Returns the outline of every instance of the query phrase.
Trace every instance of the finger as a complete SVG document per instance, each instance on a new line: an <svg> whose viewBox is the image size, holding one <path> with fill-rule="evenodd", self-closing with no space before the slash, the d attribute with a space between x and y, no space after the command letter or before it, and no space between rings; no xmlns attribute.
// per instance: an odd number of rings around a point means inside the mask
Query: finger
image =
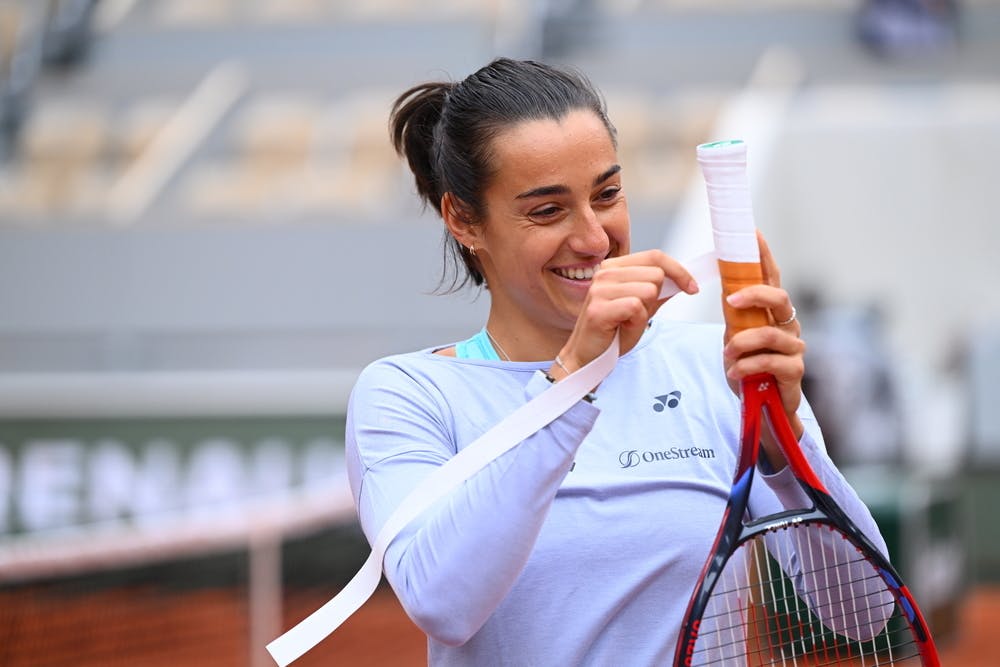
<svg viewBox="0 0 1000 667"><path fill-rule="evenodd" d="M612 282L606 281L592 285L588 299L591 304L595 304L633 298L641 301L645 315L650 316L658 306L659 287L656 283L645 281L621 282Z"/></svg>
<svg viewBox="0 0 1000 667"><path fill-rule="evenodd" d="M696 282L688 271L672 260L662 261L666 256L660 251L646 253L642 256L632 256L625 262L639 262L631 264L621 262L604 264L595 274L588 298L620 298L627 295L635 295L643 300L647 308L647 318L651 318L659 309L665 303L677 293L676 280L687 281L686 290L697 292L699 288ZM649 261L658 262L650 266ZM666 272L673 271L673 277Z"/></svg>
<svg viewBox="0 0 1000 667"><path fill-rule="evenodd" d="M781 286L780 270L776 261L762 232L758 228L757 233L757 238L761 262L763 280L765 284L777 287Z"/></svg>
<svg viewBox="0 0 1000 667"><path fill-rule="evenodd" d="M767 352L750 355L734 360L728 368L727 375L732 379L738 379L750 375L763 373L772 374L782 383L797 382L803 377L805 368L803 358L799 355L791 355Z"/></svg>
<svg viewBox="0 0 1000 667"><path fill-rule="evenodd" d="M792 307L790 297L786 291L780 287L764 284L755 284L743 288L730 295L727 299L728 303L736 308L748 308L752 307L763 308L779 312L775 313L776 318L782 315L790 315Z"/></svg>
<svg viewBox="0 0 1000 667"><path fill-rule="evenodd" d="M632 317L622 322L619 328L620 338L620 354L625 354L633 348L647 329L649 324L649 315L647 309L639 310L637 309L632 312Z"/></svg>
<svg viewBox="0 0 1000 667"><path fill-rule="evenodd" d="M686 293L693 294L698 292L699 288L696 280L689 270L675 259L658 249L651 249L607 260L601 263L600 269L630 266L637 266L656 267L662 272L663 276L677 284ZM663 280L658 283L662 286Z"/></svg>
<svg viewBox="0 0 1000 667"><path fill-rule="evenodd" d="M658 286L665 280L665 273L661 267L652 265L629 265L625 264L615 265L609 265L602 263L599 269L594 273L594 284L603 283L622 283L645 282Z"/></svg>
<svg viewBox="0 0 1000 667"><path fill-rule="evenodd" d="M727 367L726 371L727 379L734 384L741 382L744 377L765 373L770 375L776 379L783 406L787 414L794 414L800 405L802 398L802 379L804 375L804 364L801 356L792 356L773 354L757 354L737 360Z"/></svg>
<svg viewBox="0 0 1000 667"><path fill-rule="evenodd" d="M689 269L672 257L659 250L652 251L654 257L658 262L666 277L673 282L682 290L688 294L694 294L698 293L700 289L696 279Z"/></svg>
<svg viewBox="0 0 1000 667"><path fill-rule="evenodd" d="M724 348L724 357L728 362L762 353L775 353L787 356L804 356L806 349L806 344L794 333L774 327L758 327L742 331L732 336Z"/></svg>
<svg viewBox="0 0 1000 667"><path fill-rule="evenodd" d="M620 353L623 354L634 345L647 323L646 306L642 300L634 296L626 296L611 300L598 299L590 302L585 306L564 350L563 361L570 363L572 368L577 368L586 364L607 348L616 332L622 333Z"/></svg>
<svg viewBox="0 0 1000 667"><path fill-rule="evenodd" d="M766 240L761 232L757 230L758 241L760 252L763 279L765 284L779 289L781 284L780 270ZM786 292L784 302L780 305L773 305L768 307L775 325L781 327L794 327L797 334L800 329L797 319L797 312Z"/></svg>
<svg viewBox="0 0 1000 667"><path fill-rule="evenodd" d="M779 327L798 327L799 325L797 319L797 311L794 305L792 305L787 317L782 318L774 316L774 311L772 311L772 316L774 319L774 326ZM798 333L798 329L796 329L796 333Z"/></svg>

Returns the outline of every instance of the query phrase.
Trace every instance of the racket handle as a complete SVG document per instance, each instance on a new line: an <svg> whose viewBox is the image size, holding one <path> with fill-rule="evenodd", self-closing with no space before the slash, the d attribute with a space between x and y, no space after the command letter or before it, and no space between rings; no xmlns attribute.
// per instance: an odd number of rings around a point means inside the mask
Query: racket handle
<svg viewBox="0 0 1000 667"><path fill-rule="evenodd" d="M751 200L746 158L747 146L740 139L703 144L697 147L697 155L706 183L713 234L722 284L723 312L730 335L753 327L766 326L770 321L764 309L735 309L724 300L731 294L750 285L762 283L763 279Z"/></svg>
<svg viewBox="0 0 1000 667"><path fill-rule="evenodd" d="M745 287L762 283L763 279L760 263L732 262L719 259L718 263L721 278L723 315L730 334L734 334L744 330L769 325L769 320L767 310L760 308L734 308L725 300L729 295Z"/></svg>

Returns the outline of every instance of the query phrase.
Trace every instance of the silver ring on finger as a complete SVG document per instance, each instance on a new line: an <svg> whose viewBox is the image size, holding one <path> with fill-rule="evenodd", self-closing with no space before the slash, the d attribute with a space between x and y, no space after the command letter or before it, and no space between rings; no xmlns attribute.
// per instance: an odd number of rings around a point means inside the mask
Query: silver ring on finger
<svg viewBox="0 0 1000 667"><path fill-rule="evenodd" d="M791 314L786 320L774 323L777 326L786 326L791 324L796 321L797 317L797 313L796 309L793 304Z"/></svg>

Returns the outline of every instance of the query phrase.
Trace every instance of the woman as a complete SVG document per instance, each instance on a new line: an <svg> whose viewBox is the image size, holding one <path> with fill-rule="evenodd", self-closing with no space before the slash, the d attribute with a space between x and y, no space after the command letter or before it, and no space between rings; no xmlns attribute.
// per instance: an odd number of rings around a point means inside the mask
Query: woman
<svg viewBox="0 0 1000 667"><path fill-rule="evenodd" d="M631 252L628 211L612 126L599 96L584 78L537 63L498 59L459 83L429 83L409 89L395 103L390 122L394 144L413 170L419 195L441 215L467 281L487 287L491 308L483 330L465 342L382 359L364 370L351 396L347 430L349 474L362 525L370 540L418 482L514 410L597 357L620 335L620 359L591 400L584 400L489 465L407 527L386 551L385 574L409 615L428 634L431 665L668 665L687 601L711 545L731 484L739 432L739 402L731 387L749 373L770 372L778 379L784 404L803 447L833 493L870 535L878 535L871 517L825 455L819 430L801 395L804 347L788 294L780 286L777 267L763 242L761 248L768 284L746 288L731 297L731 306L768 308L776 324L727 336L718 326L653 320L665 279L694 294L699 288L684 266L658 250ZM778 448L766 441L767 465L753 500L754 514L798 505L801 497Z"/></svg>

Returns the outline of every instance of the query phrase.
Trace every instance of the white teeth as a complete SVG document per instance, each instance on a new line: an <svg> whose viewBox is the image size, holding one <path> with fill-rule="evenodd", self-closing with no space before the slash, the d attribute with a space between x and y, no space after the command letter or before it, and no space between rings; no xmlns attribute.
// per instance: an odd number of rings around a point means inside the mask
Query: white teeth
<svg viewBox="0 0 1000 667"><path fill-rule="evenodd" d="M595 271L594 267L586 268L581 268L566 269L557 269L556 272L567 278L577 280L589 280L593 278Z"/></svg>

